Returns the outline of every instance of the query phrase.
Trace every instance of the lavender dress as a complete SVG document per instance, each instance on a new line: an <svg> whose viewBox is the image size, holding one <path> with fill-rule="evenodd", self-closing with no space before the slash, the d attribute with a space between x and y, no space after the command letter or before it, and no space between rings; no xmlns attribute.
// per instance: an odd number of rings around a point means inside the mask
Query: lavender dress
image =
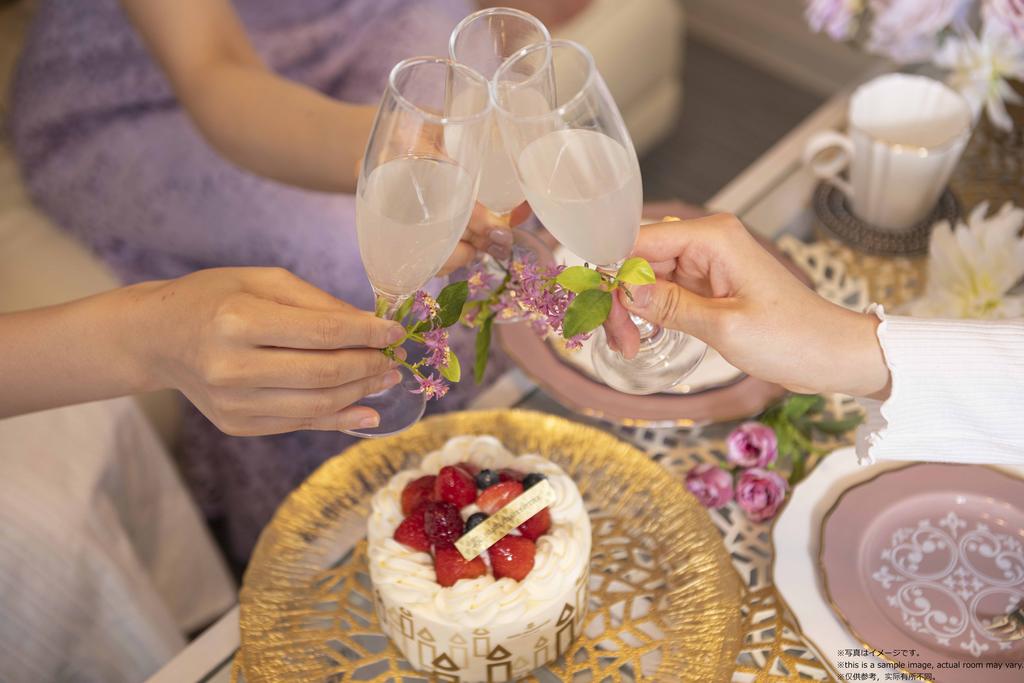
<svg viewBox="0 0 1024 683"><path fill-rule="evenodd" d="M205 143L175 99L169 85L114 0L42 0L16 76L11 125L14 147L33 198L55 221L90 245L126 282L175 277L203 267L280 265L354 305L370 309L372 297L359 257L355 233L353 196L303 191L252 175L223 160ZM466 0L235 0L256 49L276 72L348 102L373 103L378 99L389 69L400 59L419 54L445 54L447 37L454 24L472 9ZM186 478L208 517L224 531L230 558L242 563L280 500L325 459L352 443L342 434L311 432L268 438L226 437L190 406L186 414L181 461ZM469 394L465 385L439 404L447 410L463 406ZM467 337L455 344L468 349Z"/></svg>

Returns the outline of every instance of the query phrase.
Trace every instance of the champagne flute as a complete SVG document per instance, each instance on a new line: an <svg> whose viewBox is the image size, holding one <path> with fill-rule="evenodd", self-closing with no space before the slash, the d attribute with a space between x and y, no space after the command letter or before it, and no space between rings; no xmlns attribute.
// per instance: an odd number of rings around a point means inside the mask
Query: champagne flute
<svg viewBox="0 0 1024 683"><path fill-rule="evenodd" d="M417 57L400 62L392 69L372 129L357 184L356 227L361 258L376 297L376 314L391 319L403 303L435 276L453 252L475 206L481 159L480 149L488 131L491 112L487 80L469 68L443 58ZM381 417L377 428L352 430L351 434L367 437L383 436L404 430L419 420L425 409L425 398L411 373L404 369L402 383L364 399L358 403L375 409Z"/></svg>
<svg viewBox="0 0 1024 683"><path fill-rule="evenodd" d="M575 42L559 40L524 48L499 68L491 83L497 119L528 203L546 228L570 250L605 273L614 274L630 254L637 239L642 211L642 187L638 159L619 111L587 50ZM602 381L620 391L633 394L652 394L673 387L701 362L707 345L685 334L664 329L633 316L642 336L638 356L630 360L609 348L602 328L597 331L592 353L595 370Z"/></svg>
<svg viewBox="0 0 1024 683"><path fill-rule="evenodd" d="M543 23L528 13L514 9L498 7L486 9L470 14L455 27L449 39L449 55L452 60L471 67L489 81L505 60L529 45L550 41L550 35ZM493 214L507 223L512 210L525 200L493 115L484 147L478 201Z"/></svg>
<svg viewBox="0 0 1024 683"><path fill-rule="evenodd" d="M526 46L550 41L550 33L541 21L532 15L514 8L496 7L481 10L467 16L454 28L449 41L449 55L452 60L470 67L490 80L504 61ZM525 200L510 158L502 140L496 119L492 117L484 144L478 202L507 227L511 228L511 212ZM479 263L499 279L505 275L504 269L489 254L481 254ZM539 241L525 238L514 232L515 240L513 250L523 249L532 250L544 247ZM508 309L494 319L498 323L511 323L524 319Z"/></svg>

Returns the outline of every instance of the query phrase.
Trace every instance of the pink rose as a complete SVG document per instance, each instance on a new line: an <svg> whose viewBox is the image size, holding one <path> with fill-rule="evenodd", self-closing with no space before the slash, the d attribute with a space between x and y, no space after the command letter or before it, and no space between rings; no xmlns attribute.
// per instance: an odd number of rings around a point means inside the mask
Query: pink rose
<svg viewBox="0 0 1024 683"><path fill-rule="evenodd" d="M924 62L930 60L939 46L939 34L955 22L964 20L973 0L869 0L869 7L873 14L868 43L868 51L888 57L900 63Z"/></svg>
<svg viewBox="0 0 1024 683"><path fill-rule="evenodd" d="M807 0L806 4L805 17L811 29L816 33L825 32L832 40L843 41L851 38L857 29L857 19L862 9L860 3L847 0Z"/></svg>
<svg viewBox="0 0 1024 683"><path fill-rule="evenodd" d="M685 482L686 487L699 501L704 506L710 508L718 508L730 502L733 497L733 484L732 475L720 467L709 463L702 463L691 469L687 474Z"/></svg>
<svg viewBox="0 0 1024 683"><path fill-rule="evenodd" d="M1024 0L986 0L983 7L983 16L986 23L1000 28L1019 40L1024 40Z"/></svg>
<svg viewBox="0 0 1024 683"><path fill-rule="evenodd" d="M741 467L766 467L776 460L777 454L777 439L774 430L762 423L750 421L743 424L732 431L727 438L728 462Z"/></svg>
<svg viewBox="0 0 1024 683"><path fill-rule="evenodd" d="M736 484L736 501L751 521L756 522L762 522L773 518L784 501L788 487L786 481L777 473L759 468L751 468L742 472Z"/></svg>

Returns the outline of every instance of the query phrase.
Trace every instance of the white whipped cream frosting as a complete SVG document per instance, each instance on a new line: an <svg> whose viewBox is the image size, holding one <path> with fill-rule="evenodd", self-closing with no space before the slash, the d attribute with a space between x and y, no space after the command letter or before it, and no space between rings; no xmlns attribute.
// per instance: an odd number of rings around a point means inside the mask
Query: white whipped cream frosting
<svg viewBox="0 0 1024 683"><path fill-rule="evenodd" d="M550 607L553 601L573 592L576 581L589 563L591 546L591 527L582 499L574 482L560 467L537 455L514 456L497 439L487 436L464 436L451 439L442 449L425 456L419 468L402 471L374 496L368 526L368 553L372 580L387 602L401 605L436 622L464 628L519 623ZM442 467L467 461L481 468L513 468L524 473L537 472L546 475L556 494L556 501L550 508L552 524L550 531L538 539L534 568L521 582L507 577L497 580L492 576L460 580L452 587L442 587L437 583L431 555L413 550L393 540L394 531L403 519L401 508L401 493L408 482L426 475L436 475ZM477 509L474 505L462 510L464 518Z"/></svg>

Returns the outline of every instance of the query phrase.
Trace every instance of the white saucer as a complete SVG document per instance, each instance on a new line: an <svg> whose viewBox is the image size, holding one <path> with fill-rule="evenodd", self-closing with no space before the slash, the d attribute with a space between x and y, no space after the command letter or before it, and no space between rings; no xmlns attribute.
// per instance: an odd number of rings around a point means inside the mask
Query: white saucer
<svg viewBox="0 0 1024 683"><path fill-rule="evenodd" d="M789 500L772 527L773 560L772 571L774 585L790 608L800 630L816 647L836 678L840 680L838 660L877 664L883 660L872 657L838 657L841 650L866 648L846 628L834 613L823 591L818 569L819 539L824 517L844 491L887 470L901 468L913 463L898 461L886 461L863 466L858 465L854 449L848 446L825 457L793 491ZM1000 467L996 468L1024 477L1024 467Z"/></svg>

